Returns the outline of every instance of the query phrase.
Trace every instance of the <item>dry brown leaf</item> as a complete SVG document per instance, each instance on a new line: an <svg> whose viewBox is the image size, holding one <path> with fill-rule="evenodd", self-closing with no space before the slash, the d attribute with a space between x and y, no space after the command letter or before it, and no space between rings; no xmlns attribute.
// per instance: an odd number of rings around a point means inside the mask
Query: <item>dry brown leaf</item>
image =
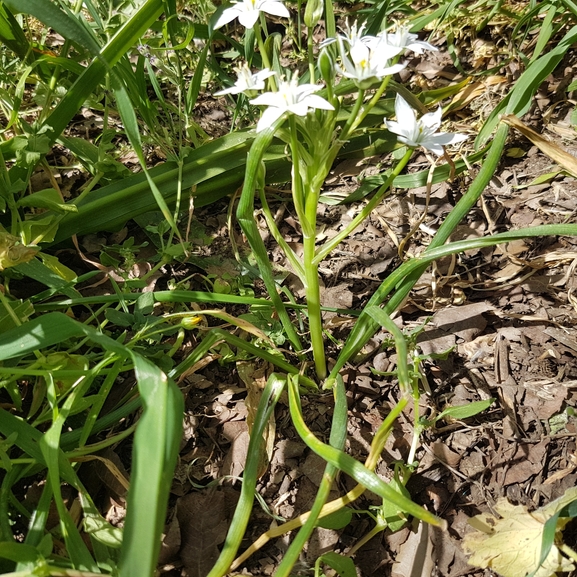
<svg viewBox="0 0 577 577"><path fill-rule="evenodd" d="M251 432L254 421L262 394L267 381L268 366L265 364L257 369L254 362L237 362L237 369L239 376L247 388L247 396L245 401L248 413L247 418L248 431ZM264 473L273 456L276 428L276 423L272 414L264 434L266 444L265 447L266 454L261 456L262 463L259 469L259 476Z"/></svg>
<svg viewBox="0 0 577 577"><path fill-rule="evenodd" d="M225 497L223 490L208 489L203 491L191 493L179 499L177 503L177 515L181 533L181 546L180 555L186 577L205 577L213 566L219 555L218 545L223 542L226 536L228 523L226 514Z"/></svg>
<svg viewBox="0 0 577 577"><path fill-rule="evenodd" d="M407 540L401 546L392 569L391 577L428 577L433 574L434 567L435 563L433 553L433 544L430 537L430 527L426 523L420 522L416 532L411 532Z"/></svg>
<svg viewBox="0 0 577 577"><path fill-rule="evenodd" d="M478 515L468 522L478 530L466 535L463 544L465 551L470 554L469 563L480 568L490 568L505 577L523 577L536 570L535 577L554 577L557 571L570 571L574 569L573 563L563 556L557 547L553 545L544 563L538 569L545 521L555 513L555 502L530 514L524 506L511 505L506 499L501 499L494 508L502 518L497 518L490 514ZM564 524L561 520L557 527Z"/></svg>
<svg viewBox="0 0 577 577"><path fill-rule="evenodd" d="M547 140L541 135L530 128L513 115L502 115L501 120L516 129L538 147L541 151L573 176L577 176L577 159L559 146Z"/></svg>

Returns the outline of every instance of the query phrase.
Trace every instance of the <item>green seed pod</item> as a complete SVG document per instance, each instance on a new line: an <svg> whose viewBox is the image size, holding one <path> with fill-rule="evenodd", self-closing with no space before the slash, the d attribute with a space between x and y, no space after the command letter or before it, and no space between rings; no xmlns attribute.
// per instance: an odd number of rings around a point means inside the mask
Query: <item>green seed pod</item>
<svg viewBox="0 0 577 577"><path fill-rule="evenodd" d="M322 0L308 0L306 5L304 17L304 21L305 25L309 28L313 28L318 23L322 16L323 12L323 4Z"/></svg>

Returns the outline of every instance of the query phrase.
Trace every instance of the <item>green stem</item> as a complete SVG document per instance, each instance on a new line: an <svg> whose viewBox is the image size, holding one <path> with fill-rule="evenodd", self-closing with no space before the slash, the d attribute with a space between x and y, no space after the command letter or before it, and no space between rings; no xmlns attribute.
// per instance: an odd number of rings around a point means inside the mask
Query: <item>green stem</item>
<svg viewBox="0 0 577 577"><path fill-rule="evenodd" d="M273 70L271 63L268 57L268 53L266 51L265 45L262 37L260 23L258 19L253 28L261 56L262 61L264 68L268 68L269 70ZM270 87L274 92L278 89L275 75L268 78Z"/></svg>
<svg viewBox="0 0 577 577"><path fill-rule="evenodd" d="M322 323L318 269L318 263L314 262L316 247L316 211L317 207L316 192L312 190L303 191L303 184L300 172L299 144L295 117L290 115L291 150L293 165L293 174L292 189L294 202L302 228L304 253L303 262L305 276L304 280L309 321L310 338L317 377L323 381L327 375L326 361L322 328Z"/></svg>
<svg viewBox="0 0 577 577"><path fill-rule="evenodd" d="M312 532L316 526L320 514L328 498L335 479L338 473L338 468L330 464L327 464L314 502L307 519L304 523L285 554L275 573L275 577L288 577ZM342 378L338 378L333 390L335 402L329 444L340 450L344 449L347 433L347 407L346 392Z"/></svg>
<svg viewBox="0 0 577 577"><path fill-rule="evenodd" d="M493 175L500 160L508 132L508 125L502 124L496 134L490 150L480 171L468 191L451 212L441 226L424 254L422 263L416 264L420 259L404 263L400 268L401 279L395 274L399 269L384 281L371 298L367 306L378 306L384 301L391 291L396 290L384 308L388 315L399 307L417 281L429 265L430 261L426 258L431 252L444 244L458 224L475 204ZM343 367L365 344L377 328L377 324L362 314L352 331L331 372L331 377L335 376Z"/></svg>
<svg viewBox="0 0 577 577"><path fill-rule="evenodd" d="M332 239L323 245L314 258L313 262L318 264L359 226L369 215L382 199L394 180L401 172L405 167L414 151L410 147L385 182L378 190L373 197L355 218L350 222L348 226Z"/></svg>
<svg viewBox="0 0 577 577"><path fill-rule="evenodd" d="M356 118L359 114L363 101L365 92L363 89L359 89L357 96L357 99L346 123L339 137L339 141L346 141L349 135L353 131L353 126L358 126L358 123L355 122Z"/></svg>
<svg viewBox="0 0 577 577"><path fill-rule="evenodd" d="M315 83L315 70L313 48L313 28L308 26L307 31L307 42L308 62L310 79L309 82L313 84Z"/></svg>

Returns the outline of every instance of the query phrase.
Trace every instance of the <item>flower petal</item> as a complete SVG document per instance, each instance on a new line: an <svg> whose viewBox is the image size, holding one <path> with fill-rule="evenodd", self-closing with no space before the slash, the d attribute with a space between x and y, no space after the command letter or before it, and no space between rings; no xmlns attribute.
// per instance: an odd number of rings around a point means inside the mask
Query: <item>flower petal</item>
<svg viewBox="0 0 577 577"><path fill-rule="evenodd" d="M213 29L217 29L227 24L239 16L242 11L234 6L223 11L223 12L215 24Z"/></svg>
<svg viewBox="0 0 577 577"><path fill-rule="evenodd" d="M269 14L281 17L290 18L290 13L288 9L280 1L274 0L267 0L260 5L260 10L265 12Z"/></svg>
<svg viewBox="0 0 577 577"><path fill-rule="evenodd" d="M287 108L282 98L278 92L267 92L258 96L254 99L250 100L250 104L276 107Z"/></svg>
<svg viewBox="0 0 577 577"><path fill-rule="evenodd" d="M412 127L416 126L417 123L415 111L413 109L398 93L395 102L395 110L397 121L401 126L405 127L405 131L412 131Z"/></svg>
<svg viewBox="0 0 577 577"><path fill-rule="evenodd" d="M284 114L285 110L279 108L273 107L269 107L263 112L262 116L257 125L256 131L259 132L271 126L275 122Z"/></svg>
<svg viewBox="0 0 577 577"><path fill-rule="evenodd" d="M251 10L249 11L244 11L240 13L238 17L239 23L248 29L253 27L257 21L259 17L259 10Z"/></svg>
<svg viewBox="0 0 577 577"><path fill-rule="evenodd" d="M423 125L430 129L434 131L438 130L441 124L442 116L442 108L439 106L437 110L433 112L424 114L421 118L420 121Z"/></svg>
<svg viewBox="0 0 577 577"><path fill-rule="evenodd" d="M461 134L453 133L440 133L435 135L429 140L434 140L435 143L445 146L445 145L456 144L465 140L470 136Z"/></svg>
<svg viewBox="0 0 577 577"><path fill-rule="evenodd" d="M302 102L306 103L308 107L315 109L334 110L334 107L327 101L323 98L317 95L310 95Z"/></svg>

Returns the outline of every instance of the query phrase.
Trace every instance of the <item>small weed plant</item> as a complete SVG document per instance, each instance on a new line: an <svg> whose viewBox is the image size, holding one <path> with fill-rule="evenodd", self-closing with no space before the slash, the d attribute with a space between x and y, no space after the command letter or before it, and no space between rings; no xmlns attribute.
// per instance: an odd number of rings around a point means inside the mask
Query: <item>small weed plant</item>
<svg viewBox="0 0 577 577"><path fill-rule="evenodd" d="M355 575L354 552L378 532L399 530L413 518L446 529L446 522L413 501L405 485L417 467L421 433L436 422L419 415L423 361L414 334L404 334L391 319L429 266L440 258L530 237L577 234L576 224L543 225L451 243L448 239L477 202L501 160L509 128L498 115L521 116L529 109L540 83L558 66L577 35L560 3L541 3L521 15L477 2L479 31L499 9L522 33L535 32L535 19L545 19L532 54L519 55L525 70L476 135L442 131L443 101L460 92L462 84L416 94L394 79L413 54L425 56L438 49L416 35L427 25L454 30L450 2L418 13L406 2L371 2L337 26L333 1L242 0L221 6L199 1L183 7L171 0L41 2L6 0L0 3L0 119L0 272L0 379L2 391L0 410L0 571L4 574L144 577L155 573L181 435L183 396L177 384L218 351L221 357L261 359L273 367L255 410L240 495L224 545L208 577L222 577L235 570L268 541L292 531L294 536L274 575L290 576L315 527L343 528L352 520L351 504L369 489L383 501L369 513L373 527L349 552L322 554L312 569L319 576L327 565L344 577ZM385 197L448 179L479 161L476 177L421 254L402 259L355 317L353 328L329 365L318 267L366 220ZM293 427L303 442L327 464L311 510L274 528L241 552L266 451L266 436L280 396L287 398ZM205 276L206 291L188 291L185 282L170 284L167 290L144 290L152 276L173 261L186 261L194 250L187 211L209 204L240 191L231 224L241 226L251 254L238 257L244 270L242 278ZM397 361L398 400L375 433L364 463L345 452L348 416L343 372L377 331L388 331ZM133 443L126 517L122 529L103 518L80 474L81 462L99 459L116 469L98 453L132 436ZM145 275L132 275L147 244L136 245L132 236L104 249L97 270L80 276L60 261L54 248L78 246L77 236L117 229L131 218L147 233L155 249ZM523 570L546 576L570 566L576 555L558 540L562 526L574 514L574 494L544 511L542 522L531 534L542 545ZM339 159L388 153L385 170L365 181L363 193L343 200L324 194L327 178ZM396 419L409 407L415 419L410 451L388 483L374 472ZM229 133L212 139L193 114L201 95L226 97L234 113ZM302 251L285 241L271 209L268 185L288 182ZM313 434L302 415L301 394L332 393L332 421L327 443ZM88 179L70 199L53 177L39 187L37 174L53 175L54 150L67 150ZM273 267L255 216L257 204L270 236L305 289L302 303L287 292ZM336 236L320 241L318 217L321 202L359 202L357 213ZM81 286L101 272L108 272L113 294L85 297ZM490 407L492 399L446 409L438 418L469 418ZM98 112L97 132L84 138L70 128L91 111ZM328 500L340 471L353 478L357 485L337 500ZM128 143L141 170L133 175L118 158L118 142ZM424 150L431 166L419 172L406 172L416 149ZM13 289L26 279L43 288L18 299ZM31 509L18 498L32 484L41 490ZM259 277L267 295L254 297L246 279ZM236 317L219 307L228 304L248 306L251 312ZM189 333L197 335L195 346L182 361L181 349ZM221 319L227 328L202 329L206 317ZM480 565L486 560L472 538L468 543ZM134 374L135 386L111 395ZM285 37L270 25L272 18L288 31ZM63 490L73 490L75 506L67 504ZM474 136L476 150L463 157L458 147L470 149ZM506 510L513 517L522 524L522 512ZM57 510L57 524L48 522L52 511ZM150 169L151 155L162 161Z"/></svg>

